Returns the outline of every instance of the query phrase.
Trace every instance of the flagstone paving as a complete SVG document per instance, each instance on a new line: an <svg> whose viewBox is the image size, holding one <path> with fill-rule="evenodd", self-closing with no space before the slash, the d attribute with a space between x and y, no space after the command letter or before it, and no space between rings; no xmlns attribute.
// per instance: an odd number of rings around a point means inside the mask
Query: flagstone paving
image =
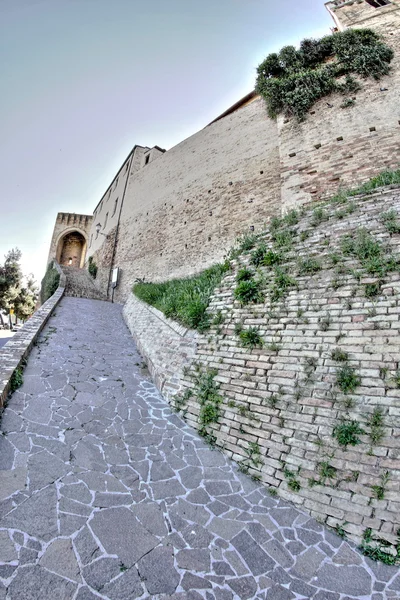
<svg viewBox="0 0 400 600"><path fill-rule="evenodd" d="M211 448L169 408L141 368L141 359L121 316L121 306L94 300L64 298L29 358L22 387L13 395L1 418L0 453L0 600L128 600L137 598L230 600L237 599L289 600L294 599L336 600L400 598L400 577L398 569L373 562L360 555L355 548L288 503L270 496L267 490L244 475L221 453Z"/></svg>

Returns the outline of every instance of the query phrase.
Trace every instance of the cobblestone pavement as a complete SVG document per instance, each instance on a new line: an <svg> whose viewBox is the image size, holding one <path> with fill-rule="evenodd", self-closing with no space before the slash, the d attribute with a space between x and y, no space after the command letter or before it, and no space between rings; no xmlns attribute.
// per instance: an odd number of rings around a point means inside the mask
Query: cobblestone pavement
<svg viewBox="0 0 400 600"><path fill-rule="evenodd" d="M282 600L299 599L332 600L400 598L400 571L365 559L349 544L289 504L270 496L268 492L244 475L224 455L207 447L201 438L172 413L151 382L141 371L139 355L121 316L121 307L100 301L64 298L32 353L25 371L23 387L13 395L1 421L0 457L0 600L126 600L138 598L207 600L253 599Z"/></svg>

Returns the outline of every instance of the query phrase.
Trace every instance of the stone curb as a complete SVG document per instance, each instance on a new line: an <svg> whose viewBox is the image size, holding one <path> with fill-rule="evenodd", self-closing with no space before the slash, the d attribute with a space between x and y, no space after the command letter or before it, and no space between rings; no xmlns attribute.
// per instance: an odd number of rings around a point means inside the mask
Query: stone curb
<svg viewBox="0 0 400 600"><path fill-rule="evenodd" d="M0 349L0 410L4 407L10 390L10 381L12 376L15 371L21 364L24 359L28 356L33 345L52 313L64 294L66 282L66 278L57 262L53 261L55 267L60 275L60 280L59 285L56 291L32 316L4 347Z"/></svg>

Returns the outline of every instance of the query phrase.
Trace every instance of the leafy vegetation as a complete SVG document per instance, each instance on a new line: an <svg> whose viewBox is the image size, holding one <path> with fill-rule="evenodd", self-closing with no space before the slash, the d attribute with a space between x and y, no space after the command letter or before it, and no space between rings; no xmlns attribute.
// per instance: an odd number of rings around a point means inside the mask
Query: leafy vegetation
<svg viewBox="0 0 400 600"><path fill-rule="evenodd" d="M348 352L344 351L339 348L335 348L331 353L331 359L336 362L347 362L349 358L349 356Z"/></svg>
<svg viewBox="0 0 400 600"><path fill-rule="evenodd" d="M394 55L393 51L382 42L378 34L368 29L352 29L326 36L319 40L307 39L302 41L298 50L293 46L286 46L278 53L271 53L257 68L256 91L265 99L269 116L274 119L278 114L283 113L288 117L294 116L300 121L304 119L307 113L318 100L335 92L341 93L345 95L354 94L361 86L354 76L365 78L371 77L378 79L390 72L390 63Z"/></svg>
<svg viewBox="0 0 400 600"><path fill-rule="evenodd" d="M397 213L394 209L382 214L381 218L382 222L387 230L391 234L396 234L400 233L400 224Z"/></svg>
<svg viewBox="0 0 400 600"><path fill-rule="evenodd" d="M96 279L98 270L98 268L93 258L93 256L90 256L88 260L88 271L90 275L91 275L93 279Z"/></svg>
<svg viewBox="0 0 400 600"><path fill-rule="evenodd" d="M13 373L11 378L10 381L10 391L13 392L15 391L23 385L23 371L22 367L18 367Z"/></svg>
<svg viewBox="0 0 400 600"><path fill-rule="evenodd" d="M54 294L58 287L60 279L60 274L54 266L52 261L48 266L44 277L41 283L41 288L40 295L42 304L43 303Z"/></svg>
<svg viewBox="0 0 400 600"><path fill-rule="evenodd" d="M243 305L251 303L260 303L264 300L261 290L261 281L253 279L249 280L245 280L240 282L234 291L234 295L237 300Z"/></svg>
<svg viewBox="0 0 400 600"><path fill-rule="evenodd" d="M250 327L247 329L243 329L239 334L240 341L242 346L248 348L252 349L257 347L262 348L263 346L263 340L260 334L258 329L255 327Z"/></svg>
<svg viewBox="0 0 400 600"><path fill-rule="evenodd" d="M344 394L348 394L354 392L356 388L360 385L361 381L360 377L356 374L356 370L352 367L347 364L345 364L337 370L336 375L336 384Z"/></svg>
<svg viewBox="0 0 400 600"><path fill-rule="evenodd" d="M317 258L309 257L304 257L299 259L298 264L298 270L300 275L314 274L322 269L322 266L320 262Z"/></svg>
<svg viewBox="0 0 400 600"><path fill-rule="evenodd" d="M169 318L173 318L188 327L203 331L209 327L209 318L206 312L213 292L218 285L229 268L227 263L216 265L192 277L167 281L162 283L138 283L133 286L133 292L137 297L160 310Z"/></svg>
<svg viewBox="0 0 400 600"><path fill-rule="evenodd" d="M352 421L343 422L335 427L333 431L333 436L338 442L342 446L347 447L347 445L355 446L362 442L361 441L358 436L365 433L357 421L351 420Z"/></svg>

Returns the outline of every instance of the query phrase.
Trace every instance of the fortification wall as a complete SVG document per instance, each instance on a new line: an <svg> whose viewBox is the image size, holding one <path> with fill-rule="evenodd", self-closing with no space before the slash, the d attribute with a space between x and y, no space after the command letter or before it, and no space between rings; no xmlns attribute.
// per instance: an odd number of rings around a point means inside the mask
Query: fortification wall
<svg viewBox="0 0 400 600"><path fill-rule="evenodd" d="M400 276L396 267L385 276L367 274L357 258L343 253L343 240L347 234L354 240L362 227L398 260L400 249L400 234L388 232L381 218L390 209L400 216L400 191L388 191L338 205L325 206L322 220L315 219L311 209L291 228L292 246L285 250L283 264L293 281L285 296L273 302L270 297L275 281L274 267L261 267L265 302L241 305L234 295L238 270L250 264L248 252L232 263L233 268L216 291L210 306L210 318L219 317L208 332L191 336L185 331L171 332L169 323L153 317L153 310L131 296L125 307L124 314L138 345L150 363L152 375L165 396L195 428L206 429L206 437L242 465L242 469L276 489L279 495L303 507L314 516L360 543L370 527L374 541L398 545L397 531L400 526L400 402L399 363ZM212 368L221 400L218 420L205 426L200 417L201 407L197 377ZM357 423L361 429L354 444L341 445L334 434L339 425ZM264 346L257 342L254 349L245 347L236 329L239 322L245 331L255 327ZM302 272L301 264L312 265L311 259L320 261L320 270ZM260 239L270 247L275 243L267 231ZM181 395L187 389L193 390L191 397ZM339 383L346 372L346 387Z"/></svg>
<svg viewBox="0 0 400 600"><path fill-rule="evenodd" d="M347 108L340 108L345 98L341 95L333 95L318 102L302 124L278 117L279 142L282 182L282 208L284 212L292 207L332 195L339 187L348 188L365 181L387 168L399 168L400 158L400 5L396 3L377 9L364 2L353 2L337 7L336 14L346 27L369 27L382 34L386 42L395 52L391 75L378 81L372 80L362 81L362 90L353 95L356 104Z"/></svg>
<svg viewBox="0 0 400 600"><path fill-rule="evenodd" d="M93 215L81 215L73 213L65 213L59 212L57 216L50 245L49 254L47 264L54 260L59 261L62 252L63 240L66 235L76 233L76 232L82 235L87 243L89 238L89 234L93 219ZM86 247L82 250L86 251Z"/></svg>
<svg viewBox="0 0 400 600"><path fill-rule="evenodd" d="M264 105L260 98L207 127L170 150L134 174L130 178L122 211L115 262L122 270L121 282L116 291L116 300L125 301L135 278L139 277L154 281L194 273L221 259L238 235L253 225L257 230L274 212L279 211L280 197L280 175L276 123L267 118Z"/></svg>

